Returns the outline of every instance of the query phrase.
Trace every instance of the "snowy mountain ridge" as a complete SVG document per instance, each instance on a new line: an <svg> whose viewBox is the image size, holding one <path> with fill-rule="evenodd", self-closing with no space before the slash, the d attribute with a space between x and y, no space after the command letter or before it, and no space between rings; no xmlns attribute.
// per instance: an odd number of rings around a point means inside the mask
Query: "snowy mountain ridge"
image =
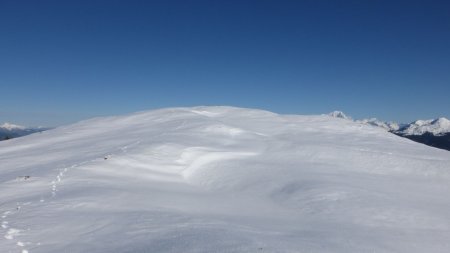
<svg viewBox="0 0 450 253"><path fill-rule="evenodd" d="M0 126L0 141L2 140L14 138L23 136L38 132L41 132L49 129L50 128L40 127L27 127L19 125L17 125L9 123L5 123L1 125Z"/></svg>
<svg viewBox="0 0 450 253"><path fill-rule="evenodd" d="M399 133L401 133L405 135L421 135L427 132L437 136L445 134L450 132L450 120L442 117L441 118L428 120L418 120L409 124L406 125L398 130Z"/></svg>
<svg viewBox="0 0 450 253"><path fill-rule="evenodd" d="M0 248L4 252L40 253L67 252L126 252L328 252L450 252L450 208L447 197L450 193L450 152L425 146L391 134L380 128L326 116L281 115L265 111L231 107L193 107L160 109L121 116L97 118L0 143Z"/></svg>
<svg viewBox="0 0 450 253"><path fill-rule="evenodd" d="M1 129L10 131L17 130L22 130L26 129L26 127L18 125L12 124L7 122L1 125L0 126Z"/></svg>
<svg viewBox="0 0 450 253"><path fill-rule="evenodd" d="M379 120L375 118L369 118L371 119L356 120L355 122L374 126L383 128L388 131L397 131L400 127L401 126L397 123L393 122L386 122Z"/></svg>
<svg viewBox="0 0 450 253"><path fill-rule="evenodd" d="M359 120L355 120L355 122L374 126L380 127L389 131L404 135L422 135L426 133L430 133L437 136L445 134L450 132L450 120L443 117L440 118L427 120L417 120L411 123L407 124L401 124L394 122L387 122L379 120L376 118L372 118ZM334 111L328 114L328 115L332 117L345 119L352 120L352 118L344 113L340 111Z"/></svg>

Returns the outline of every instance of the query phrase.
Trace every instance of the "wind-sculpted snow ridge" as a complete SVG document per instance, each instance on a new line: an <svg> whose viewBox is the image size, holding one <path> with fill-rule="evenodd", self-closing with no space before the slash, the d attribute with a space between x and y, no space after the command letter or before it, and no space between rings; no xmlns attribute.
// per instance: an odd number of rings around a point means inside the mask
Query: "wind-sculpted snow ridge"
<svg viewBox="0 0 450 253"><path fill-rule="evenodd" d="M324 115L314 116L280 115L265 111L228 107L195 107L154 110L116 117L97 118L0 143L0 178L1 252L43 253L56 252L345 252L450 252L450 207L448 199L450 192L450 153L424 146L373 127Z"/></svg>

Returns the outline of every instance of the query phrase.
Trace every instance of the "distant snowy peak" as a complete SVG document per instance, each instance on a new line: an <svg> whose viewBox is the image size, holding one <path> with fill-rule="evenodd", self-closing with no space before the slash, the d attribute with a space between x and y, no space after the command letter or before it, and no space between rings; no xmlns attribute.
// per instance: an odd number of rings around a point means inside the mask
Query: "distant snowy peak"
<svg viewBox="0 0 450 253"><path fill-rule="evenodd" d="M426 133L430 133L434 135L442 135L450 132L450 120L442 117L441 118L428 120L418 120L407 125L406 125L398 130L397 132L404 135L421 135Z"/></svg>
<svg viewBox="0 0 450 253"><path fill-rule="evenodd" d="M375 118L371 118L369 119L357 120L356 122L360 123L374 126L381 127L389 131L397 131L399 128L400 130L400 125L398 123L392 122L386 122L379 120Z"/></svg>
<svg viewBox="0 0 450 253"><path fill-rule="evenodd" d="M344 112L340 111L334 111L330 113L327 115L335 118L339 118L352 120L352 118L346 115Z"/></svg>
<svg viewBox="0 0 450 253"><path fill-rule="evenodd" d="M381 127L389 131L395 131L399 129L400 128L399 124L398 124L394 122L386 122L379 120L375 118L369 118L371 119L354 120L355 122L368 125L379 127ZM349 120L353 120L352 118L341 111L334 111L332 112L327 114L328 116L336 118L340 118Z"/></svg>
<svg viewBox="0 0 450 253"><path fill-rule="evenodd" d="M23 136L38 132L41 132L49 129L50 128L38 127L27 127L13 124L9 123L5 123L1 125L0 126L0 141L9 139Z"/></svg>
<svg viewBox="0 0 450 253"><path fill-rule="evenodd" d="M16 130L25 130L26 128L26 127L18 125L12 124L7 122L5 123L1 125L0 124L0 128L4 129L5 130L11 131Z"/></svg>

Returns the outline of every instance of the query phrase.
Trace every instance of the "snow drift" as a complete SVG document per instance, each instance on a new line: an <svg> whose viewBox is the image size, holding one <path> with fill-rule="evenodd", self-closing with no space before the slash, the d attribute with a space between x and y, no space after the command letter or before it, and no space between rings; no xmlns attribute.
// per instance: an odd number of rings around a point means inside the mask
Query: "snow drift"
<svg viewBox="0 0 450 253"><path fill-rule="evenodd" d="M410 141L387 132L383 129L325 115L315 116L280 115L265 111L227 107L197 107L154 110L117 117L98 118L0 143L0 201L1 229L0 248L2 252L254 252L450 252L450 247L450 153Z"/></svg>

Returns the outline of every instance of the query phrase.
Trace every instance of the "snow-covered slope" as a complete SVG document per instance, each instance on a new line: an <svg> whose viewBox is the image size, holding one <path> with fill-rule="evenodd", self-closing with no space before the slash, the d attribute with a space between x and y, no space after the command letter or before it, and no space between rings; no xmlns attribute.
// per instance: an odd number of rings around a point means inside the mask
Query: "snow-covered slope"
<svg viewBox="0 0 450 253"><path fill-rule="evenodd" d="M447 119L442 117L442 118L435 119L429 120L418 120L402 127L398 132L404 135L421 135L428 132L434 135L442 135L450 132L450 120Z"/></svg>
<svg viewBox="0 0 450 253"><path fill-rule="evenodd" d="M98 118L0 143L0 178L1 252L210 252L450 252L450 153L422 145L389 133L382 129L324 115L316 116L279 115L265 111L227 107L197 107L155 110L117 117Z"/></svg>

